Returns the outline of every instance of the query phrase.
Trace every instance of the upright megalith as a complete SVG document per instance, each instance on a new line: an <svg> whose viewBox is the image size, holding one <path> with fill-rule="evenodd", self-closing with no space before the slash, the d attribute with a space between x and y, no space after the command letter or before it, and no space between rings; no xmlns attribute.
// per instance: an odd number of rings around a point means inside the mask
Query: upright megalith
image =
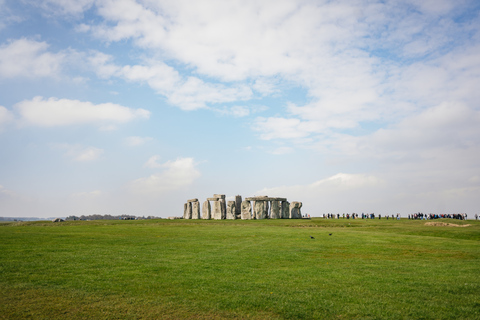
<svg viewBox="0 0 480 320"><path fill-rule="evenodd" d="M241 206L241 219L244 220L248 220L252 219L252 215L251 208L252 210L251 203L252 202L244 200L246 201L242 201Z"/></svg>
<svg viewBox="0 0 480 320"><path fill-rule="evenodd" d="M185 202L184 207L183 219L186 219L188 210L188 203L186 203Z"/></svg>
<svg viewBox="0 0 480 320"><path fill-rule="evenodd" d="M241 216L241 210L242 196L240 195L236 195L235 198L235 213L238 218L240 214Z"/></svg>
<svg viewBox="0 0 480 320"><path fill-rule="evenodd" d="M191 202L187 202L186 204L186 208L184 214L184 219L192 219L192 207Z"/></svg>
<svg viewBox="0 0 480 320"><path fill-rule="evenodd" d="M282 201L281 210L281 218L284 219L289 219L290 211L290 205L288 201Z"/></svg>
<svg viewBox="0 0 480 320"><path fill-rule="evenodd" d="M218 198L221 203L221 214L222 218L220 219L225 219L226 217L226 196L223 194L215 194L212 196Z"/></svg>
<svg viewBox="0 0 480 320"><path fill-rule="evenodd" d="M255 219L263 219L267 218L266 209L266 201L258 200L257 201L256 199L254 209L255 207Z"/></svg>
<svg viewBox="0 0 480 320"><path fill-rule="evenodd" d="M222 202L219 200L215 201L213 201L212 215L213 219L217 220L221 220L223 218L222 215Z"/></svg>
<svg viewBox="0 0 480 320"><path fill-rule="evenodd" d="M279 202L278 200L272 200L271 203L271 211L270 218L273 219L279 219L282 217L280 213Z"/></svg>
<svg viewBox="0 0 480 320"><path fill-rule="evenodd" d="M211 206L209 201L207 200L203 203L202 212L202 219L211 219Z"/></svg>
<svg viewBox="0 0 480 320"><path fill-rule="evenodd" d="M200 212L200 204L198 200L196 201L191 202L192 208L192 219L201 219Z"/></svg>
<svg viewBox="0 0 480 320"><path fill-rule="evenodd" d="M236 219L236 215L235 212L236 206L235 201L229 201L227 202L226 211L226 219L232 219L232 220Z"/></svg>
<svg viewBox="0 0 480 320"><path fill-rule="evenodd" d="M302 218L301 213L302 202L292 202L290 208L290 219L300 219Z"/></svg>

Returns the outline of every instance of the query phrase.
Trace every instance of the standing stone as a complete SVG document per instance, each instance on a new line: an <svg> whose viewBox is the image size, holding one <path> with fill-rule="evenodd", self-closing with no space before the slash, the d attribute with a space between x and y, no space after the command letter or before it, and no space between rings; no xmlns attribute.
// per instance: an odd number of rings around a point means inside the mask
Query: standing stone
<svg viewBox="0 0 480 320"><path fill-rule="evenodd" d="M251 202L249 201L242 201L241 206L241 219L245 220L249 220L252 219L251 208Z"/></svg>
<svg viewBox="0 0 480 320"><path fill-rule="evenodd" d="M219 200L221 203L221 208L222 218L220 219L225 219L226 217L226 196L223 194L214 194L213 197L219 198Z"/></svg>
<svg viewBox="0 0 480 320"><path fill-rule="evenodd" d="M212 213L213 219L217 220L221 220L222 218L222 203L219 199L218 201L213 201L213 206Z"/></svg>
<svg viewBox="0 0 480 320"><path fill-rule="evenodd" d="M242 196L240 195L236 195L235 198L235 213L236 215L240 215L241 214L241 210Z"/></svg>
<svg viewBox="0 0 480 320"><path fill-rule="evenodd" d="M187 215L188 209L187 211L188 203L185 203L184 206L184 210L183 219L187 219Z"/></svg>
<svg viewBox="0 0 480 320"><path fill-rule="evenodd" d="M288 201L282 201L282 209L281 213L282 219L288 219L290 214L290 205Z"/></svg>
<svg viewBox="0 0 480 320"><path fill-rule="evenodd" d="M293 219L300 219L302 218L301 214L301 210L302 204L301 202L293 202L291 203L290 214L290 218Z"/></svg>
<svg viewBox="0 0 480 320"><path fill-rule="evenodd" d="M236 206L235 201L228 201L227 204L226 215L226 219L231 219L235 220L236 219L236 215L235 212Z"/></svg>
<svg viewBox="0 0 480 320"><path fill-rule="evenodd" d="M255 201L255 219L265 219L266 217L265 206L265 201L257 201L259 200Z"/></svg>
<svg viewBox="0 0 480 320"><path fill-rule="evenodd" d="M207 200L203 203L202 212L202 219L211 219L211 206L209 201Z"/></svg>
<svg viewBox="0 0 480 320"><path fill-rule="evenodd" d="M192 207L192 219L200 219L200 205L199 201L193 201L192 203L191 201Z"/></svg>
<svg viewBox="0 0 480 320"><path fill-rule="evenodd" d="M273 219L280 219L281 217L279 206L279 201L275 200L274 199L271 203L271 213L270 218Z"/></svg>
<svg viewBox="0 0 480 320"><path fill-rule="evenodd" d="M192 219L192 207L191 202L187 202L186 214L185 215L184 219Z"/></svg>
<svg viewBox="0 0 480 320"><path fill-rule="evenodd" d="M266 219L270 217L269 210L269 201L264 201L265 209L264 207L265 217Z"/></svg>

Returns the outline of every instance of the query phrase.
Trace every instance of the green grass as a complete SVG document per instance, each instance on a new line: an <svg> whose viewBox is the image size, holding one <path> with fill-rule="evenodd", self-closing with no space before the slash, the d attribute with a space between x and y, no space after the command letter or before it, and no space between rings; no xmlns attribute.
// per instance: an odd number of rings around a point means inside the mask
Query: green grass
<svg viewBox="0 0 480 320"><path fill-rule="evenodd" d="M86 319L221 319L225 318L256 319L480 319L480 223L476 221L436 220L451 223L471 225L467 227L448 227L426 226L424 221L400 220L312 220L211 221L171 220L117 221L26 222L0 224L0 319Z"/></svg>

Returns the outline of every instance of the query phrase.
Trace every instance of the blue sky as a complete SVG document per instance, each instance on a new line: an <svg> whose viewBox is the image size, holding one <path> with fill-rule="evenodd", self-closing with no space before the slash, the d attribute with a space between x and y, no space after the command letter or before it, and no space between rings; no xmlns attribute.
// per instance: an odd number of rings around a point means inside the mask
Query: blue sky
<svg viewBox="0 0 480 320"><path fill-rule="evenodd" d="M14 217L30 216L45 217L88 214L181 215L185 200L196 197L202 201L215 193L249 196L260 195L279 196L304 203L303 212L316 216L325 213L369 212L406 215L413 212L454 213L465 212L472 216L480 210L480 7L479 1L284 1L36 0L0 1L0 215Z"/></svg>

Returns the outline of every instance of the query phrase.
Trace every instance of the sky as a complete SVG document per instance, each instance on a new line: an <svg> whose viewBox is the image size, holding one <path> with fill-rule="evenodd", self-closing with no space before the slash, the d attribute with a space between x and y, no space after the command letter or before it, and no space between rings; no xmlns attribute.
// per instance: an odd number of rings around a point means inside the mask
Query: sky
<svg viewBox="0 0 480 320"><path fill-rule="evenodd" d="M244 197L265 195L303 202L302 213L317 216L327 213L411 214L415 212L480 214L480 3L476 0L393 0L302 1L196 0L0 0L0 217L50 217L91 214L181 216L185 200L197 197L201 202L215 194L226 194L228 201L238 194Z"/></svg>

